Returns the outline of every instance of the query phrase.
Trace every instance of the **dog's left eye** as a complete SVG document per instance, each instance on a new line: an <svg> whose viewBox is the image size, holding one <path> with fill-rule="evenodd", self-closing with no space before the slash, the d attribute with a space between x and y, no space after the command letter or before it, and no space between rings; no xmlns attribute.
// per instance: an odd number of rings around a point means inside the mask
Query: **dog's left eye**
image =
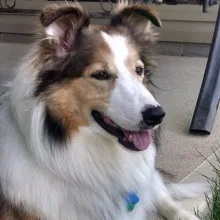
<svg viewBox="0 0 220 220"><path fill-rule="evenodd" d="M135 70L138 75L141 76L143 74L144 70L144 68L139 66L140 67L136 67L136 70Z"/></svg>
<svg viewBox="0 0 220 220"><path fill-rule="evenodd" d="M112 76L106 72L105 71L102 71L94 73L91 75L91 77L96 79L99 80L109 80Z"/></svg>

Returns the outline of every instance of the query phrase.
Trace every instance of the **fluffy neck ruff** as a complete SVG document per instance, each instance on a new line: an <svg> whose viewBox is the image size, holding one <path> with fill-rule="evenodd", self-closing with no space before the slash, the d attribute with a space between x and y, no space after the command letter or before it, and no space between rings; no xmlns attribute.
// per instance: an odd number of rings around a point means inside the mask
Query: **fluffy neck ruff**
<svg viewBox="0 0 220 220"><path fill-rule="evenodd" d="M35 138L31 144L35 143L34 148L26 144L27 142L16 124L7 107L2 115L1 122L7 121L7 126L3 128L11 134L4 134L5 142L1 149L0 160L0 176L3 193L7 200L16 205L21 204L28 213L40 213L40 216L55 220L77 218L81 215L83 220L88 218L83 215L94 216L94 219L103 219L103 215L108 215L112 219L118 219L118 216L127 215L126 206L122 193L137 190L141 196L143 188L147 188L146 184L151 177L151 172L146 170L146 163L153 168L155 151L153 146L149 147L145 154L141 153L133 153L126 151L120 146L116 146L113 142L98 136L94 136L94 132L87 128L82 128L77 136L75 137L73 142L67 144L66 148L62 149L56 149L52 152L50 146L45 146L35 131ZM36 156L37 151L42 154L41 158ZM9 150L8 146L13 146L13 150ZM35 149L40 147L40 151ZM86 209L86 214L83 213Z"/></svg>

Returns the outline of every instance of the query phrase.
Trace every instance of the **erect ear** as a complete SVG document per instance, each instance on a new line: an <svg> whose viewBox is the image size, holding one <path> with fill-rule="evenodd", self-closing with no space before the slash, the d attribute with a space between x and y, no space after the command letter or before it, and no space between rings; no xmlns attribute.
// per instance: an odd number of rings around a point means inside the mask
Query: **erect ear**
<svg viewBox="0 0 220 220"><path fill-rule="evenodd" d="M43 26L45 31L46 37L52 38L54 45L55 43L56 54L59 56L65 55L72 47L77 36L83 28L89 27L89 18L88 14L80 5L76 4L53 4L45 7L42 12L40 16L40 21Z"/></svg>
<svg viewBox="0 0 220 220"><path fill-rule="evenodd" d="M119 0L119 1L116 7L115 12L109 24L113 26L117 26L121 25L126 26L129 28L134 28L138 26L140 27L138 28L144 28L144 26L148 25L149 21L153 24L158 27L162 27L161 22L156 12L146 4L137 4L129 5L128 0Z"/></svg>

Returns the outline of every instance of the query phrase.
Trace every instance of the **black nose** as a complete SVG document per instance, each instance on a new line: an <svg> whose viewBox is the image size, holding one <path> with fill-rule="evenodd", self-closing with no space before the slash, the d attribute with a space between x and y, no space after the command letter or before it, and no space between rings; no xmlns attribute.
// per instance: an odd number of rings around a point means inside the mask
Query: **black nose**
<svg viewBox="0 0 220 220"><path fill-rule="evenodd" d="M163 119L164 115L165 117L165 112L163 108L159 106L155 107L151 106L152 107L148 107L144 112L142 112L144 122L149 126L155 126L161 123Z"/></svg>

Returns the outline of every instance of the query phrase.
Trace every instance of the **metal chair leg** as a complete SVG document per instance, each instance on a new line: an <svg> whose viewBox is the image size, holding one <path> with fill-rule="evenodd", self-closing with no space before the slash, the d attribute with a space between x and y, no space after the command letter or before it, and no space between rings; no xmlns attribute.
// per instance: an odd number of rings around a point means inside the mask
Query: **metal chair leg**
<svg viewBox="0 0 220 220"><path fill-rule="evenodd" d="M215 29L210 50L206 68L202 84L198 98L196 106L192 120L190 128L190 132L194 132L204 134L210 134L214 123L217 110L220 97L220 72L219 74L220 68L220 5L219 9L216 22Z"/></svg>

